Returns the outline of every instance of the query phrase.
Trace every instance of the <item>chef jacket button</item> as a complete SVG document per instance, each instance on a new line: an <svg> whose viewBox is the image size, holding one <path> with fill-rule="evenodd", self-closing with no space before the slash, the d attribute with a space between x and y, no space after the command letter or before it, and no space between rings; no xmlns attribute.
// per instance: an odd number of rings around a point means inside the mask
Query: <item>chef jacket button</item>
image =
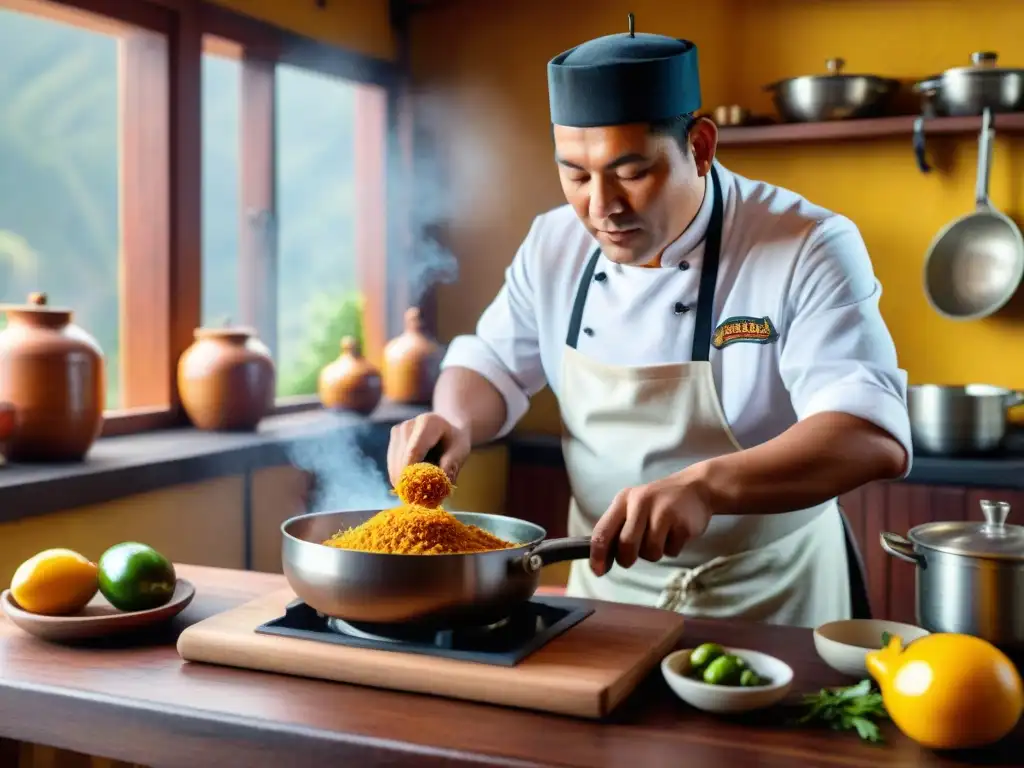
<svg viewBox="0 0 1024 768"><path fill-rule="evenodd" d="M594 276L594 280L598 282L602 282L606 280L607 276L605 272L599 272Z"/></svg>
<svg viewBox="0 0 1024 768"><path fill-rule="evenodd" d="M690 308L689 306L681 302L676 302L674 306L674 310L675 314L682 314L688 312Z"/></svg>
<svg viewBox="0 0 1024 768"><path fill-rule="evenodd" d="M679 270L684 271L688 270L690 266L690 264L686 261L681 261L678 266Z"/></svg>
<svg viewBox="0 0 1024 768"><path fill-rule="evenodd" d="M588 336L592 336L595 334L594 333L593 329L589 327L584 327L583 330L584 334Z"/></svg>

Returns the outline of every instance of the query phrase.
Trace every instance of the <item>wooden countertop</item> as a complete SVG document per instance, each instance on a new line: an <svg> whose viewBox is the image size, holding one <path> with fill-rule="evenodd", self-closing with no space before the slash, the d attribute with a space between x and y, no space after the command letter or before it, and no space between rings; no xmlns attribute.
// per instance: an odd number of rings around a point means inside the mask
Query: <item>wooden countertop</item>
<svg viewBox="0 0 1024 768"><path fill-rule="evenodd" d="M884 746L862 744L854 735L786 727L774 713L740 719L718 719L690 709L673 696L657 673L608 722L599 723L437 698L182 662L173 645L178 632L186 625L286 585L282 576L180 565L180 575L196 583L196 600L169 628L141 641L73 648L44 644L0 618L0 735L154 767L282 768L316 765L399 766L630 766L652 768L680 766L786 768L807 765L881 768L885 766L1020 765L1024 726L993 750L966 756L939 756L918 748L889 726ZM809 630L737 623L690 620L683 640L688 644L711 640L766 651L786 660L796 671L794 696L828 685L849 684L817 659Z"/></svg>

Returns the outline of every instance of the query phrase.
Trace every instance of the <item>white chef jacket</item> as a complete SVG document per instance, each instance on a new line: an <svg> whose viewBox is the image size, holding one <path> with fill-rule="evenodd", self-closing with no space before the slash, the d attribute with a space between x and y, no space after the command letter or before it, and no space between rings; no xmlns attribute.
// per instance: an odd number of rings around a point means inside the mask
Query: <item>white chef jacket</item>
<svg viewBox="0 0 1024 768"><path fill-rule="evenodd" d="M794 192L730 172L716 162L723 192L724 217L720 265L714 301L714 327L734 318L770 319L779 336L773 343L739 342L711 349L710 360L726 420L740 446L748 448L778 436L798 420L822 412L846 412L876 424L902 443L910 459L912 450L906 399L907 373L898 366L895 345L878 308L881 290L860 232L850 219L812 204ZM528 410L529 398L548 384L558 398L572 394L560 391L559 375L573 301L587 259L598 245L568 204L537 216L505 275L504 285L479 319L475 334L456 337L449 346L441 367L459 366L476 371L502 392L508 415L498 436L506 435ZM663 254L659 268L618 265L602 255L586 301L577 350L589 357L612 365L641 366L690 361L705 235L711 214L711 174L703 202L692 224ZM680 302L691 310L678 312Z"/></svg>

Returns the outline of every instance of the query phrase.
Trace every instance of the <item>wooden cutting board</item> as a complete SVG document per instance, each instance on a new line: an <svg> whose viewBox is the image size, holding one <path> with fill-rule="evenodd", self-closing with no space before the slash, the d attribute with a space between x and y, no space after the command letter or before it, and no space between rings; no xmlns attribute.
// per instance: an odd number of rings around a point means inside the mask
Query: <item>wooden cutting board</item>
<svg viewBox="0 0 1024 768"><path fill-rule="evenodd" d="M255 627L283 615L287 605L295 599L294 593L286 588L192 625L180 635L176 649L185 661L207 663L442 696L590 718L603 718L625 699L675 645L683 633L683 616L668 611L596 601L589 603L595 612L511 668L400 652L373 650L257 633Z"/></svg>

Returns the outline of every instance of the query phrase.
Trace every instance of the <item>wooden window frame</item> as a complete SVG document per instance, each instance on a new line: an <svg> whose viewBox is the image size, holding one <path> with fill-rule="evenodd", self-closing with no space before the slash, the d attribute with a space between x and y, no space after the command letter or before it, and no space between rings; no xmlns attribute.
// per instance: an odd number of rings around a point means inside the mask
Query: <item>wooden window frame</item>
<svg viewBox="0 0 1024 768"><path fill-rule="evenodd" d="M241 188L239 280L243 322L254 326L271 349L276 349L276 241L261 255L249 214L276 221L275 68L278 63L292 64L376 88L360 88L357 97L357 140L356 185L360 188L356 253L358 286L365 300L364 327L367 358L379 364L383 346L397 328L404 291L397 267L404 246L390 217L396 187L394 153L403 157L397 135L404 65L363 56L295 34L203 0L47 0L45 7L30 0L0 0L0 4L63 22L121 36L121 260L120 359L123 408L106 412L103 437L189 425L176 390L177 360L193 341L194 330L201 325L202 229L202 162L201 83L204 40L225 40L230 49L242 51ZM274 412L281 413L320 407L315 397L280 398ZM165 44L153 45L155 32Z"/></svg>

